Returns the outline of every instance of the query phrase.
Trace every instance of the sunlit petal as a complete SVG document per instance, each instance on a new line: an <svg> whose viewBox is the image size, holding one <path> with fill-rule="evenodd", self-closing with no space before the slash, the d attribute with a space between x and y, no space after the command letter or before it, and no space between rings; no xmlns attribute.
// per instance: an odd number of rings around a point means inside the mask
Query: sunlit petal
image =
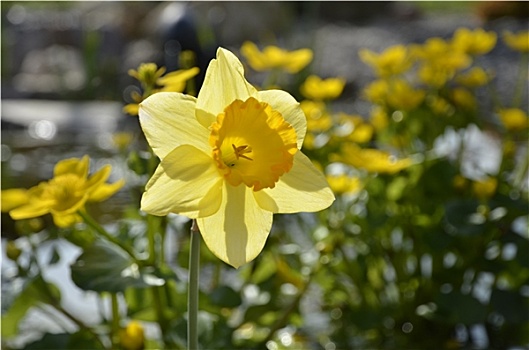
<svg viewBox="0 0 529 350"><path fill-rule="evenodd" d="M123 179L121 179L111 184L101 183L95 190L90 193L88 200L92 202L97 202L105 200L120 190L124 186L125 182Z"/></svg>
<svg viewBox="0 0 529 350"><path fill-rule="evenodd" d="M294 157L294 164L291 171L283 175L276 184L273 189L268 188L254 193L255 198L262 209L277 213L313 212L322 210L330 206L335 199L334 195L330 189L325 178L321 172L314 167L309 158L305 156L302 152L297 152Z"/></svg>
<svg viewBox="0 0 529 350"><path fill-rule="evenodd" d="M17 208L9 212L10 216L15 220L27 219L41 216L46 214L50 212L50 207L49 203L43 202L36 202L34 203L30 203Z"/></svg>
<svg viewBox="0 0 529 350"><path fill-rule="evenodd" d="M236 268L255 258L263 248L271 228L273 213L259 208L252 194L252 190L245 186L233 187L227 183L223 188L222 203L218 212L211 216L204 218L199 218L197 222L205 242L208 247L217 257Z"/></svg>
<svg viewBox="0 0 529 350"><path fill-rule="evenodd" d="M196 100L194 97L174 92L160 92L150 96L140 104L139 117L141 126L150 145L158 157L163 158L174 149L183 144L189 144L206 152L210 150L208 143L208 130L198 123L195 117L195 106Z"/></svg>
<svg viewBox="0 0 529 350"><path fill-rule="evenodd" d="M89 157L85 155L82 159L74 158L62 160L58 162L55 166L54 171L54 177L66 174L74 174L82 178L86 178L88 174L89 162Z"/></svg>
<svg viewBox="0 0 529 350"><path fill-rule="evenodd" d="M15 188L13 189L1 190L1 212L8 212L13 209L21 206L28 203L29 199L29 195L28 190L21 188Z"/></svg>
<svg viewBox="0 0 529 350"><path fill-rule="evenodd" d="M221 200L221 184L223 180L216 167L211 156L190 145L184 145L176 148L162 160L155 173L146 186L146 191L143 195L141 203L141 209L148 213L159 216L163 216L173 212L193 218L208 216L218 211Z"/></svg>

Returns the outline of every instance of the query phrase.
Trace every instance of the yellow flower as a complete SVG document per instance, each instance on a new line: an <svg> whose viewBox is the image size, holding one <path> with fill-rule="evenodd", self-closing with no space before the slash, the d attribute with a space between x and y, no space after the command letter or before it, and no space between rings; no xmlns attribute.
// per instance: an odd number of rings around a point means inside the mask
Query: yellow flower
<svg viewBox="0 0 529 350"><path fill-rule="evenodd" d="M339 114L340 123L347 133L345 135L342 131L339 136L346 136L346 139L352 142L357 143L364 143L369 142L372 138L374 131L374 127L370 124L365 122L364 118L359 115L350 115L343 113Z"/></svg>
<svg viewBox="0 0 529 350"><path fill-rule="evenodd" d="M187 81L192 78L196 76L200 71L198 67L192 67L194 68L178 70L173 72L166 73L166 75L157 79L156 84L164 87L158 91L179 92L183 92L185 89Z"/></svg>
<svg viewBox="0 0 529 350"><path fill-rule="evenodd" d="M373 68L378 76L382 78L386 78L391 76L400 74L406 72L411 67L412 63L408 50L404 45L396 45L388 48L379 54L373 52L367 49L363 49L359 53L361 60Z"/></svg>
<svg viewBox="0 0 529 350"><path fill-rule="evenodd" d="M520 109L516 108L509 108L505 109L502 109L498 111L499 116L501 121L507 130L512 131L517 131L526 129L529 125L529 121L527 113Z"/></svg>
<svg viewBox="0 0 529 350"><path fill-rule="evenodd" d="M386 112L383 108L376 106L372 108L370 115L370 121L376 131L381 131L385 129L386 129L389 124L389 118Z"/></svg>
<svg viewBox="0 0 529 350"><path fill-rule="evenodd" d="M13 189L1 190L1 212L8 212L16 208L28 203L30 198L27 190L22 188L15 188Z"/></svg>
<svg viewBox="0 0 529 350"><path fill-rule="evenodd" d="M267 46L261 52L254 43L248 41L243 43L241 50L241 54L246 57L248 63L255 71L264 71L274 69L281 69L291 73L296 73L307 66L312 61L313 53L310 49L302 49L291 51L287 51L275 46Z"/></svg>
<svg viewBox="0 0 529 350"><path fill-rule="evenodd" d="M507 46L514 50L522 52L529 52L529 30L524 30L526 31L521 31L515 34L506 30L503 34L503 40Z"/></svg>
<svg viewBox="0 0 529 350"><path fill-rule="evenodd" d="M466 28L459 28L454 34L452 41L452 46L456 49L472 55L480 55L485 54L492 50L496 44L497 36L495 32L487 32L480 28L473 30Z"/></svg>
<svg viewBox="0 0 529 350"><path fill-rule="evenodd" d="M344 88L345 84L345 80L341 78L336 78L322 79L315 75L310 75L300 87L300 91L302 95L309 99L318 100L330 100L335 99L340 96Z"/></svg>
<svg viewBox="0 0 529 350"><path fill-rule="evenodd" d="M478 67L473 67L466 72L458 75L455 79L456 82L464 86L471 88L478 87L482 86L486 84L490 81L490 76L482 68Z"/></svg>
<svg viewBox="0 0 529 350"><path fill-rule="evenodd" d="M331 116L327 113L324 102L311 101L309 100L305 100L300 103L300 106L304 113L306 117L307 121L307 127L308 131L315 132L324 132L328 130L332 127L333 122Z"/></svg>
<svg viewBox="0 0 529 350"><path fill-rule="evenodd" d="M427 103L431 110L437 115L445 116L449 116L453 114L454 112L454 107L445 99L439 96L431 96L427 99Z"/></svg>
<svg viewBox="0 0 529 350"><path fill-rule="evenodd" d="M477 105L476 99L472 93L468 90L464 88L453 88L450 94L453 102L455 105L467 110L475 110Z"/></svg>
<svg viewBox="0 0 529 350"><path fill-rule="evenodd" d="M258 91L246 81L242 64L230 51L219 48L215 59L210 62L203 85L197 98L179 93L156 93L140 104L140 124L151 147L161 162L152 178L148 182L141 201L141 209L148 213L160 216L175 213L196 219L206 245L219 258L236 268L255 258L263 248L271 228L273 213L313 212L327 208L335 199L323 175L300 150L306 131L306 117L292 95L280 90Z"/></svg>
<svg viewBox="0 0 529 350"><path fill-rule="evenodd" d="M124 181L120 180L112 184L105 183L111 171L111 166L107 165L88 178L89 157L85 156L81 159L73 158L59 161L54 168L54 177L50 180L39 184L29 189L27 193L29 199L27 203L8 212L14 220L33 218L51 213L55 224L59 227L67 227L81 220L76 211L82 210L87 201L95 202L105 200L116 192L124 185Z"/></svg>
<svg viewBox="0 0 529 350"><path fill-rule="evenodd" d="M472 182L472 189L474 194L480 199L486 199L492 197L496 191L497 185L497 179L492 177L487 177L487 178L477 181Z"/></svg>
<svg viewBox="0 0 529 350"><path fill-rule="evenodd" d="M135 78L142 83L142 85L150 86L154 86L159 78L165 73L166 69L165 67L158 68L155 63L142 63L137 70L131 69L128 72L129 75Z"/></svg>
<svg viewBox="0 0 529 350"><path fill-rule="evenodd" d="M372 82L364 88L363 94L366 99L371 102L377 104L381 105L385 104L389 91L389 84L387 80L380 79Z"/></svg>
<svg viewBox="0 0 529 350"><path fill-rule="evenodd" d="M345 174L339 175L328 175L327 180L332 190L335 194L350 194L355 193L361 190L362 186L360 179L356 177L352 177Z"/></svg>
<svg viewBox="0 0 529 350"><path fill-rule="evenodd" d="M426 92L422 90L413 88L409 83L402 79L398 79L390 82L390 88L388 93L387 100L388 105L392 107L397 110L410 111L416 108L421 104L424 99Z"/></svg>
<svg viewBox="0 0 529 350"><path fill-rule="evenodd" d="M400 171L412 165L412 162L410 158L398 159L386 152L375 149L361 149L358 145L350 143L342 145L341 156L337 159L356 168L363 169L369 172L383 173L392 174Z"/></svg>
<svg viewBox="0 0 529 350"><path fill-rule="evenodd" d="M119 335L121 347L125 350L140 350L144 349L145 336L144 335L144 329L141 323L137 321L131 321L125 328L120 330Z"/></svg>

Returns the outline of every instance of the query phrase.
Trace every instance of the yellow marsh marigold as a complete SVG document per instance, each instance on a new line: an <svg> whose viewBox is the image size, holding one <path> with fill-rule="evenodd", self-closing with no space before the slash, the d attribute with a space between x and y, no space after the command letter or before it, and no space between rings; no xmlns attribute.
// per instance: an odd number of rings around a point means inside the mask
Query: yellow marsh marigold
<svg viewBox="0 0 529 350"><path fill-rule="evenodd" d="M125 350L140 350L144 349L145 338L144 333L144 329L141 323L137 321L131 321L125 328L120 330L119 334L120 342L121 347Z"/></svg>
<svg viewBox="0 0 529 350"><path fill-rule="evenodd" d="M73 158L59 161L54 168L54 176L51 180L41 183L27 190L28 202L9 211L10 216L16 220L34 218L51 213L55 224L59 227L67 227L82 220L77 212L84 209L86 201L96 202L104 200L114 194L124 185L124 181L120 180L112 184L106 183L111 171L111 165L106 165L92 176L88 177L89 159L87 155L81 159Z"/></svg>
<svg viewBox="0 0 529 350"><path fill-rule="evenodd" d="M367 49L363 49L358 53L362 61L372 67L377 75L382 78L385 78L403 73L407 71L411 67L412 63L408 50L408 48L402 45L396 45L385 49L382 53L378 54Z"/></svg>
<svg viewBox="0 0 529 350"><path fill-rule="evenodd" d="M453 88L450 92L450 96L454 105L467 110L475 110L477 107L477 102L475 97L472 92L465 88Z"/></svg>
<svg viewBox="0 0 529 350"><path fill-rule="evenodd" d="M27 189L19 188L15 188L11 189L1 190L1 212L8 212L29 202L30 197Z"/></svg>
<svg viewBox="0 0 529 350"><path fill-rule="evenodd" d="M306 117L307 121L307 127L308 131L313 132L324 132L328 130L332 127L333 122L331 116L326 110L325 103L318 101L305 100L300 103L300 106L304 113Z"/></svg>
<svg viewBox="0 0 529 350"><path fill-rule="evenodd" d="M183 69L167 73L166 75L157 79L157 84L163 87L158 91L175 92L182 92L185 90L188 79L189 80L196 76L200 71L198 67L194 67L189 69Z"/></svg>
<svg viewBox="0 0 529 350"><path fill-rule="evenodd" d="M372 126L374 127L375 131L379 132L386 129L388 127L390 118L389 117L386 111L382 108L378 106L374 106L371 110L369 120Z"/></svg>
<svg viewBox="0 0 529 350"><path fill-rule="evenodd" d="M387 104L397 110L410 111L416 108L421 104L424 99L426 92L420 89L416 89L403 79L397 79L390 82L388 94L386 100L387 100Z"/></svg>
<svg viewBox="0 0 529 350"><path fill-rule="evenodd" d="M491 77L487 73L485 70L480 67L474 67L463 73L459 74L455 77L455 81L461 85L466 87L473 88L482 86L486 84L490 81Z"/></svg>
<svg viewBox="0 0 529 350"><path fill-rule="evenodd" d="M300 91L302 95L309 99L318 100L332 100L338 98L341 94L344 88L345 84L345 80L341 78L334 78L322 79L315 75L310 75L300 87Z"/></svg>
<svg viewBox="0 0 529 350"><path fill-rule="evenodd" d="M210 62L203 85L197 98L179 93L156 93L141 103L139 115L141 126L150 145L161 161L155 173L148 182L141 201L141 209L148 213L160 216L175 213L195 219L206 244L215 255L235 268L255 258L262 250L271 229L273 213L313 212L327 208L335 199L323 175L300 150L306 131L306 118L298 103L292 96L281 90L258 91L245 80L242 63L229 51L219 47L216 58Z"/></svg>
<svg viewBox="0 0 529 350"><path fill-rule="evenodd" d="M287 51L276 46L267 46L261 52L254 43L248 41L243 43L241 49L241 53L246 59L251 68L257 71L263 71L275 69L279 69L287 71L289 73L296 73L303 69L312 61L313 53L310 49L302 49L291 51Z"/></svg>
<svg viewBox="0 0 529 350"><path fill-rule="evenodd" d="M398 159L386 152L375 149L364 149L355 144L347 143L342 146L341 150L341 154L337 159L335 159L359 169L364 169L369 172L383 173L392 174L400 171L412 165L412 162L410 158Z"/></svg>
<svg viewBox="0 0 529 350"><path fill-rule="evenodd" d="M527 129L529 125L529 121L527 113L522 110L518 108L507 108L505 109L500 109L498 112L501 121L505 128L509 131L517 131Z"/></svg>
<svg viewBox="0 0 529 350"><path fill-rule="evenodd" d="M472 190L475 195L480 199L484 200L490 198L495 194L498 182L496 178L492 177L488 177L481 180L472 182Z"/></svg>
<svg viewBox="0 0 529 350"><path fill-rule="evenodd" d="M362 189L362 183L358 177L352 177L345 174L338 175L328 175L327 180L331 188L335 194L352 194L357 192Z"/></svg>
<svg viewBox="0 0 529 350"><path fill-rule="evenodd" d="M342 126L340 132L336 132L337 136L345 137L349 141L356 143L365 143L371 140L374 133L374 127L370 124L365 122L364 118L359 115L351 115L343 113L338 114L339 122Z"/></svg>
<svg viewBox="0 0 529 350"><path fill-rule="evenodd" d="M503 32L503 40L507 46L514 50L521 52L529 52L529 30L524 30L526 31L522 31L515 33L508 31Z"/></svg>
<svg viewBox="0 0 529 350"><path fill-rule="evenodd" d="M453 35L451 43L454 49L464 52L471 55L482 55L487 53L493 49L496 44L497 36L495 32L487 32L481 28L473 30L466 28L459 28Z"/></svg>

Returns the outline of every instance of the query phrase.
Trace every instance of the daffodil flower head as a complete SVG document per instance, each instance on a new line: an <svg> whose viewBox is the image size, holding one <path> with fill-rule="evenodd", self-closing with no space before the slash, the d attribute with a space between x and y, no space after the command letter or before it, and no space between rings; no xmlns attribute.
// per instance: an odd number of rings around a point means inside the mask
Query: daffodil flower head
<svg viewBox="0 0 529 350"><path fill-rule="evenodd" d="M111 171L111 165L105 166L90 177L88 176L89 160L87 155L81 159L73 158L59 161L54 168L54 176L51 180L43 182L29 189L27 193L28 197L27 203L17 207L9 212L10 216L16 220L34 218L51 213L55 224L59 227L68 227L82 220L77 212L84 209L86 201L98 202L106 199L115 193L124 185L124 181L120 180L112 184L106 183Z"/></svg>
<svg viewBox="0 0 529 350"><path fill-rule="evenodd" d="M265 71L275 69L280 69L290 73L297 73L307 66L312 61L313 53L311 49L301 49L290 51L285 50L276 46L266 46L261 52L259 49L254 43L248 41L243 43L241 49L241 53L246 59L251 68L257 71Z"/></svg>
<svg viewBox="0 0 529 350"><path fill-rule="evenodd" d="M327 208L335 199L323 175L300 150L307 128L306 119L297 101L289 94L280 90L258 91L246 81L242 64L230 51L219 48L216 59L211 61L206 72L205 79L197 98L179 93L165 92L154 94L141 103L139 115L142 128L151 147L161 161L153 176L148 182L141 201L141 209L148 213L160 216L175 213L196 219L205 243L215 255L235 268L255 258L263 248L271 228L273 213L313 212Z"/></svg>

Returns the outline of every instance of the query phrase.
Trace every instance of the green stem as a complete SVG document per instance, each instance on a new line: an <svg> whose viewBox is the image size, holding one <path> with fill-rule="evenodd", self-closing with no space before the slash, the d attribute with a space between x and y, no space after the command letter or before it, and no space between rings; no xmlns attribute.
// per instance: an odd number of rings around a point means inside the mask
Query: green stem
<svg viewBox="0 0 529 350"><path fill-rule="evenodd" d="M156 266L156 255L157 257L156 250L156 233L158 230L158 217L151 215L147 215L147 231L148 247L149 253L148 264L152 266Z"/></svg>
<svg viewBox="0 0 529 350"><path fill-rule="evenodd" d="M198 349L198 320L199 278L199 266L200 244L200 232L195 220L192 220L189 262L189 273L188 296L188 350L194 350Z"/></svg>
<svg viewBox="0 0 529 350"><path fill-rule="evenodd" d="M118 303L117 294L115 293L111 293L112 318L112 332L111 337L112 347L116 349L120 348L120 341L119 336L120 326L120 322L119 307Z"/></svg>
<svg viewBox="0 0 529 350"><path fill-rule="evenodd" d="M77 212L83 219L87 225L91 227L98 233L104 237L104 238L120 247L134 260L137 264L139 261L130 247L127 246L122 242L110 234L91 217L87 212L81 210Z"/></svg>

